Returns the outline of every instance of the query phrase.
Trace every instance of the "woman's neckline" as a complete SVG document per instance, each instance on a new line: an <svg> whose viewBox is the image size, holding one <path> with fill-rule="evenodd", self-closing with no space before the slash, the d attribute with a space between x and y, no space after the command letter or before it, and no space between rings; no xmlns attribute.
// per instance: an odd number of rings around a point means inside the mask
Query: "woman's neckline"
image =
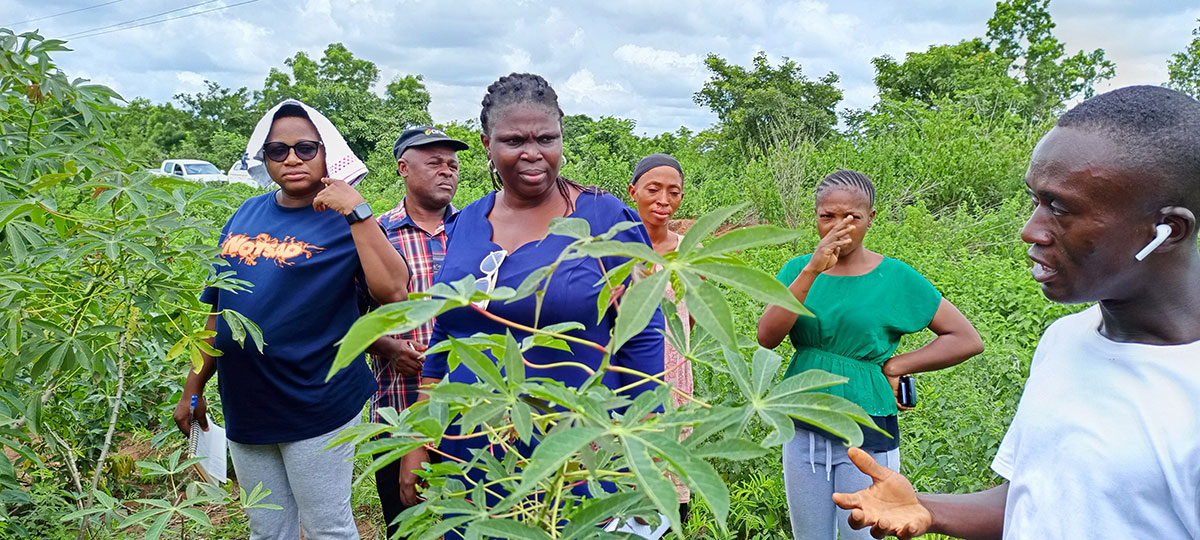
<svg viewBox="0 0 1200 540"><path fill-rule="evenodd" d="M487 229L487 237L489 242L493 247L503 249L494 240L495 229L489 218L490 214L494 210L499 192L497 189L489 193L490 201L487 202L482 217ZM575 217L581 210L580 202L587 191L586 188L575 195L573 202L574 210L564 217ZM547 230L547 234L539 239L530 240L522 244L513 250L509 252L509 257L529 245L533 244L537 244L546 239L549 235ZM594 198L598 198L601 193L596 193Z"/></svg>
<svg viewBox="0 0 1200 540"><path fill-rule="evenodd" d="M880 268L884 262L888 257L882 254L874 253L875 255L879 255L880 259L870 268L867 271L860 274L830 274L827 272L820 274L822 275L831 277L846 278L864 277L870 275Z"/></svg>

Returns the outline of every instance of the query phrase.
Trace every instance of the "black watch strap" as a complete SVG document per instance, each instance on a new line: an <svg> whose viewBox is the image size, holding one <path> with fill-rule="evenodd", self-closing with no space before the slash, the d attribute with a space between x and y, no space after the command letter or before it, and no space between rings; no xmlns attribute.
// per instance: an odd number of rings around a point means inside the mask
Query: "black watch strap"
<svg viewBox="0 0 1200 540"><path fill-rule="evenodd" d="M362 202L355 206L350 213L346 215L346 219L349 224L353 224L368 218L373 215L371 208L367 202Z"/></svg>

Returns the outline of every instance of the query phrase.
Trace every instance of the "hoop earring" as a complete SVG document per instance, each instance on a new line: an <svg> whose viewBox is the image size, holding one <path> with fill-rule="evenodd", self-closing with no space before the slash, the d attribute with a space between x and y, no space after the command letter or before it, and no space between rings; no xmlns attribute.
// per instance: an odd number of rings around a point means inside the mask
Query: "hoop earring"
<svg viewBox="0 0 1200 540"><path fill-rule="evenodd" d="M502 189L503 185L499 178L497 169L489 155L487 163L488 165L488 171L493 187L494 191L499 191Z"/></svg>

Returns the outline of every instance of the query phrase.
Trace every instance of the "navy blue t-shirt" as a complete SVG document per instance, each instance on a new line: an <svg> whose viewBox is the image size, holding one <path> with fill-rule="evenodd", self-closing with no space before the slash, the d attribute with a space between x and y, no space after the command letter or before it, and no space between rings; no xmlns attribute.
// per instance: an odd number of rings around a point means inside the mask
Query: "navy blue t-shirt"
<svg viewBox="0 0 1200 540"><path fill-rule="evenodd" d="M364 282L358 254L345 218L335 211L315 212L311 206L291 208L278 205L273 192L246 200L224 226L221 236L221 255L231 266L216 268L220 271L236 270L236 277L254 284L249 291L234 292L209 287L200 298L218 310L233 309L260 325L266 345L261 354L248 337L244 348L231 338L229 326L219 317L214 345L224 353L215 359L228 439L245 444L270 444L296 441L327 433L359 415L367 398L375 392L375 381L366 362L361 357L326 382L326 376L336 354L336 346L359 315L356 292L357 283Z"/></svg>

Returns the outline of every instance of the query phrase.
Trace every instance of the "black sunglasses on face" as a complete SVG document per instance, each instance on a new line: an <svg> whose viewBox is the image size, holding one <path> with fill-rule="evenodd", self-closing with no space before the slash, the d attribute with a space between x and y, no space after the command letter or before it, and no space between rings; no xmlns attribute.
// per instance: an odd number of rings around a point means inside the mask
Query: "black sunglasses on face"
<svg viewBox="0 0 1200 540"><path fill-rule="evenodd" d="M263 150L264 156L273 161L278 162L282 162L286 160L292 149L294 149L297 157L304 161L309 161L316 157L322 144L320 141L301 140L292 146L282 142L268 142L263 145Z"/></svg>

